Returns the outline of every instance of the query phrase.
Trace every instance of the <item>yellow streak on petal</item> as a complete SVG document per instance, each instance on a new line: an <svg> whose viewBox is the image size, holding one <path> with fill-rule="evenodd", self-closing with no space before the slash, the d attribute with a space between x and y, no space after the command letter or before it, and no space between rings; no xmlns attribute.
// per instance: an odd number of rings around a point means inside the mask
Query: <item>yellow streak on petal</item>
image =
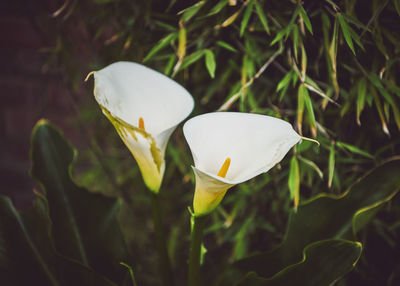
<svg viewBox="0 0 400 286"><path fill-rule="evenodd" d="M226 158L217 175L223 178L225 178L229 168L230 166L231 160L228 156L228 158Z"/></svg>
<svg viewBox="0 0 400 286"><path fill-rule="evenodd" d="M139 130L140 129L145 130L144 121L142 117L140 117L138 123Z"/></svg>

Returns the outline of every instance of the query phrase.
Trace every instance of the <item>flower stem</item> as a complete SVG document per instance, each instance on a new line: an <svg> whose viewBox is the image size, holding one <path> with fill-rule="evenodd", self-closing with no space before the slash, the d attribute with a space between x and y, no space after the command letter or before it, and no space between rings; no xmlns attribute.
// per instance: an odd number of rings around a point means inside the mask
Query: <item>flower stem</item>
<svg viewBox="0 0 400 286"><path fill-rule="evenodd" d="M160 209L159 200L158 194L150 192L153 220L155 232L156 245L159 256L159 266L160 270L163 280L163 285L170 286L174 285L173 273L169 257L166 246L166 241L163 226Z"/></svg>
<svg viewBox="0 0 400 286"><path fill-rule="evenodd" d="M194 221L191 233L190 253L189 258L189 263L188 286L197 286L201 285L200 277L200 270L201 246L203 234L205 223L207 216L193 216Z"/></svg>

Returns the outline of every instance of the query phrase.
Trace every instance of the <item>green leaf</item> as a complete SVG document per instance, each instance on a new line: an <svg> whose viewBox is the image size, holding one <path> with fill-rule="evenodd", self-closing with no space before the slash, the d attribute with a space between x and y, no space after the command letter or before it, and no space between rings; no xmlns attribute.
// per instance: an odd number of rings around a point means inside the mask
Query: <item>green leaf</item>
<svg viewBox="0 0 400 286"><path fill-rule="evenodd" d="M265 30L268 35L270 34L270 29L268 23L267 18L264 13L263 9L258 1L254 1L255 9L256 7L256 12Z"/></svg>
<svg viewBox="0 0 400 286"><path fill-rule="evenodd" d="M397 12L400 17L400 0L394 0L394 5Z"/></svg>
<svg viewBox="0 0 400 286"><path fill-rule="evenodd" d="M207 2L203 0L204 1L200 1L193 5L179 12L178 11L178 15L183 14L183 15L181 18L182 21L185 22L189 20L198 13L201 8Z"/></svg>
<svg viewBox="0 0 400 286"><path fill-rule="evenodd" d="M211 16L217 14L228 4L229 0L220 0L211 10L206 16Z"/></svg>
<svg viewBox="0 0 400 286"><path fill-rule="evenodd" d="M282 243L273 250L250 256L236 262L229 268L220 285L234 285L233 281L238 281L247 273L252 271L265 278L273 276L285 269L285 271L295 266L302 258L302 253L307 246L318 241L329 239L345 239L354 240L357 232L371 220L377 209L396 195L400 188L400 160L392 160L374 169L358 180L343 194L337 195L322 193L298 206L297 212L292 210L289 217L286 233Z"/></svg>
<svg viewBox="0 0 400 286"><path fill-rule="evenodd" d="M158 20L155 20L154 23L161 27L170 32L172 32L176 31L176 27L171 25Z"/></svg>
<svg viewBox="0 0 400 286"><path fill-rule="evenodd" d="M298 156L298 159L310 167L315 170L321 179L323 178L323 173L321 169L312 161L300 156Z"/></svg>
<svg viewBox="0 0 400 286"><path fill-rule="evenodd" d="M252 0L250 0L250 1L247 6L245 10L243 18L241 23L240 32L240 37L242 37L249 21L251 14L252 14L253 6L254 1Z"/></svg>
<svg viewBox="0 0 400 286"><path fill-rule="evenodd" d="M277 93L279 91L290 84L290 81L294 72L292 71L294 70L290 70L282 79L278 84L276 89Z"/></svg>
<svg viewBox="0 0 400 286"><path fill-rule="evenodd" d="M287 26L283 29L279 31L275 38L274 38L270 44L270 46L274 45L276 42L280 41L283 37L287 37L290 33L293 27L294 22L296 19L299 12L299 7L297 7L293 14L291 19Z"/></svg>
<svg viewBox="0 0 400 286"><path fill-rule="evenodd" d="M312 128L316 128L316 121L312 104L312 102L307 89L304 86L304 101L307 113L310 120L311 126Z"/></svg>
<svg viewBox="0 0 400 286"><path fill-rule="evenodd" d="M292 33L293 39L293 51L296 62L298 61L298 47L300 43L303 46L300 40L299 34L299 30L297 25L293 25Z"/></svg>
<svg viewBox="0 0 400 286"><path fill-rule="evenodd" d="M343 148L348 150L353 153L364 156L365 157L372 159L374 158L371 154L367 152L362 150L355 146L342 142L337 141L336 144L339 148Z"/></svg>
<svg viewBox="0 0 400 286"><path fill-rule="evenodd" d="M352 51L355 56L355 52L352 40L350 29L351 29L346 22L343 17L341 13L338 13L337 17L339 21L344 37L346 42Z"/></svg>
<svg viewBox="0 0 400 286"><path fill-rule="evenodd" d="M364 51L365 51L365 48L362 43L358 35L354 30L349 27L349 31L351 35L352 38L360 48Z"/></svg>
<svg viewBox="0 0 400 286"><path fill-rule="evenodd" d="M386 90L383 86L380 80L376 75L371 72L371 73L368 74L368 78L372 83L379 91L385 99L391 106L393 111L394 117L399 130L400 130L400 111L396 103L392 97Z"/></svg>
<svg viewBox="0 0 400 286"><path fill-rule="evenodd" d="M294 203L294 207L297 208L299 202L300 192L300 175L298 162L296 156L293 156L291 160L288 180L288 184L290 192L290 196Z"/></svg>
<svg viewBox="0 0 400 286"><path fill-rule="evenodd" d="M261 286L279 286L283 285L287 286L310 285L331 285L340 278L351 270L355 265L359 259L362 251L361 243L342 240L323 240L311 244L306 247L303 252L303 257L301 261L286 268L268 279L257 276L255 272L250 272L238 285Z"/></svg>
<svg viewBox="0 0 400 286"><path fill-rule="evenodd" d="M225 49L231 51L235 53L237 53L237 49L234 48L234 47L227 43L223 41L218 41L215 43L219 46L220 46Z"/></svg>
<svg viewBox="0 0 400 286"><path fill-rule="evenodd" d="M214 55L212 51L208 49L206 49L205 52L205 63L208 71L212 79L213 77L214 79L215 75L216 63Z"/></svg>
<svg viewBox="0 0 400 286"><path fill-rule="evenodd" d="M274 45L275 43L279 41L289 33L289 31L288 27L285 28L279 31L273 40L271 41L270 46Z"/></svg>
<svg viewBox="0 0 400 286"><path fill-rule="evenodd" d="M341 13L342 17L348 22L353 24L359 28L362 29L367 32L371 32L371 29L369 28L354 17Z"/></svg>
<svg viewBox="0 0 400 286"><path fill-rule="evenodd" d="M366 91L367 84L365 78L361 78L358 82L357 96L356 109L357 114L356 115L358 125L361 125L360 117L365 105Z"/></svg>
<svg viewBox="0 0 400 286"><path fill-rule="evenodd" d="M328 185L329 189L331 187L334 173L335 165L335 146L333 142L332 143L330 147L329 154L328 172Z"/></svg>
<svg viewBox="0 0 400 286"><path fill-rule="evenodd" d="M301 16L307 28L310 32L312 34L313 34L312 27L310 20L307 14L302 5L299 5L300 11Z"/></svg>
<svg viewBox="0 0 400 286"><path fill-rule="evenodd" d="M173 53L169 58L167 64L165 65L164 74L168 76L170 73L173 67L175 60L175 56Z"/></svg>
<svg viewBox="0 0 400 286"><path fill-rule="evenodd" d="M173 33L169 34L159 41L149 52L144 59L143 62L145 62L152 58L155 54L168 45L177 38L178 38L178 34L176 33Z"/></svg>
<svg viewBox="0 0 400 286"><path fill-rule="evenodd" d="M70 144L66 141L58 130L48 122L41 119L36 125L32 134L32 145L31 150L32 164L31 175L40 183L49 205L49 215L53 225L52 230L56 250L63 255L90 267L119 284L124 280L127 273L118 263L122 261L129 262L128 253L116 217L120 204L118 200L104 197L103 195L90 193L85 189L77 186L71 178L72 165L76 157L76 152Z"/></svg>
<svg viewBox="0 0 400 286"><path fill-rule="evenodd" d="M303 85L305 84L300 84L299 88L298 89L298 95L297 114L297 121L298 129L301 135L302 128L302 124L303 118L305 97L304 94L306 90L306 87Z"/></svg>
<svg viewBox="0 0 400 286"><path fill-rule="evenodd" d="M197 61L205 54L205 50L199 50L195 52L186 57L185 58L182 63L179 70L181 70L191 65Z"/></svg>
<svg viewBox="0 0 400 286"><path fill-rule="evenodd" d="M133 270L131 266L123 262L120 262L120 264L124 266L128 269L130 276L133 286L137 286L137 285L134 275Z"/></svg>
<svg viewBox="0 0 400 286"><path fill-rule="evenodd" d="M30 208L23 211L18 211L13 205L10 198L0 195L0 280L2 285L7 286L23 286L30 285L53 286L85 285L92 286L118 286L89 268L81 264L61 256L57 253L53 247L54 243L51 238L51 227L52 223L48 215L48 208L45 200L40 197L35 200Z"/></svg>

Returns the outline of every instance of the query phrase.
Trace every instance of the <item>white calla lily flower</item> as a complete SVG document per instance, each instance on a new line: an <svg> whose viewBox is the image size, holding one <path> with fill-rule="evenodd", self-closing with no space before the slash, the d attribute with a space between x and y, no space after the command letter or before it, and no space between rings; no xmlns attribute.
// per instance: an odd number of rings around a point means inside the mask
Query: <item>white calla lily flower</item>
<svg viewBox="0 0 400 286"><path fill-rule="evenodd" d="M283 120L264 115L233 112L215 112L194 117L185 123L183 129L184 135L191 150L194 162L193 168L196 180L196 184L193 205L195 215L200 216L211 212L220 202L228 189L235 185L246 181L262 173L266 172L283 159L286 154L302 137L295 132L290 124Z"/></svg>
<svg viewBox="0 0 400 286"><path fill-rule="evenodd" d="M169 138L179 123L183 121L191 112L194 106L194 100L187 90L173 80L158 72L139 64L131 62L117 62L93 73L95 81L94 86L94 95L103 112L113 124L124 143L129 149L138 163L142 176L147 187L153 192L158 193L162 180L165 168L164 155Z"/></svg>

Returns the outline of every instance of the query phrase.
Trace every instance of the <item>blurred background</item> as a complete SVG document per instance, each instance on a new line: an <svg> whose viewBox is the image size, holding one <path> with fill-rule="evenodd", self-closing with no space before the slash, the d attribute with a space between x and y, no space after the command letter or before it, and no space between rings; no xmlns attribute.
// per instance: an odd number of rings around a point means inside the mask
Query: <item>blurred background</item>
<svg viewBox="0 0 400 286"><path fill-rule="evenodd" d="M197 103L193 115L217 110L230 99L232 103L225 110L251 112L275 116L289 121L299 133L318 140L322 146L304 141L279 165L266 174L232 189L221 207L214 214L207 236L211 265L223 257L233 260L257 250L267 250L281 241L292 202L288 185L291 158L295 156L300 165L300 202L322 192L340 194L372 167L400 154L400 80L399 76L400 44L400 3L395 0L303 1L304 12L296 9L298 1L207 1L51 0L2 0L0 4L0 90L1 94L0 117L0 174L2 182L1 193L11 196L18 206L27 206L33 197L32 189L38 187L29 175L30 132L38 119L46 118L59 127L80 153L74 168L74 179L89 189L110 196L123 192L134 198L135 206L122 220L140 230L126 234L136 244L130 246L137 255L141 281L152 281L152 265L155 255L148 237L152 233L147 194L135 162L94 100L92 79L85 83L84 79L88 73L120 60L140 62L171 77L192 93ZM192 159L179 127L172 137L166 154L167 168L162 190L165 219L169 234L169 248L176 268L185 262L189 225L187 207L192 201L193 177L190 168ZM357 270L340 285L386 285L392 274L400 271L400 229L400 199L398 194L360 236L373 247L367 248Z"/></svg>

